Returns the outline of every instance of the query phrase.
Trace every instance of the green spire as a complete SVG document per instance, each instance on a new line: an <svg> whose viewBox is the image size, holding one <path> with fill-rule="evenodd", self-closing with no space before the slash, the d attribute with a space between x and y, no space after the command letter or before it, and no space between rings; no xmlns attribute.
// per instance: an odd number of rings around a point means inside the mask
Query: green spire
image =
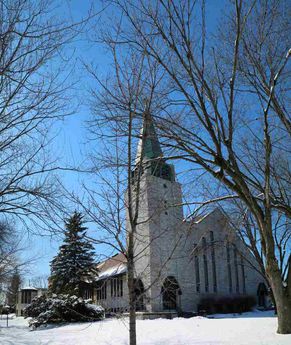
<svg viewBox="0 0 291 345"><path fill-rule="evenodd" d="M171 181L175 181L174 169L171 165L167 164L164 158L158 138L156 133L153 119L148 110L145 110L143 117L143 123L141 131L140 139L138 144L136 160L135 163L137 168L139 165L142 157L143 162L142 175L145 171L146 173L159 178ZM133 178L135 174L135 170L133 170Z"/></svg>
<svg viewBox="0 0 291 345"><path fill-rule="evenodd" d="M163 155L159 141L155 130L154 123L152 117L148 111L147 110L144 114L143 119L143 125L141 131L141 137L138 146L137 150L136 163L138 163L140 159L141 155L143 158L143 160L153 159L157 158L161 158ZM142 141L143 137L144 139L143 143ZM143 154L141 154L142 152L142 148L143 150Z"/></svg>

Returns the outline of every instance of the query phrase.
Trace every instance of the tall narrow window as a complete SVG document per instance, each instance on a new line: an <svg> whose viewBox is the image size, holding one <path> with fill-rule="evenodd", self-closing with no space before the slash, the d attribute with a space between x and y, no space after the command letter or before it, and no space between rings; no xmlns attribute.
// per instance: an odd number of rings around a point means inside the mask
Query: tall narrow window
<svg viewBox="0 0 291 345"><path fill-rule="evenodd" d="M123 277L122 276L118 277L120 278L120 297L124 296L123 295Z"/></svg>
<svg viewBox="0 0 291 345"><path fill-rule="evenodd" d="M111 297L122 297L123 295L123 283L122 276L116 276L118 277L111 278Z"/></svg>
<svg viewBox="0 0 291 345"><path fill-rule="evenodd" d="M107 299L107 282L105 281L102 286L102 299L105 299L103 300Z"/></svg>
<svg viewBox="0 0 291 345"><path fill-rule="evenodd" d="M228 241L227 243L227 249L226 247L227 253L227 263L228 275L229 291L231 294L232 290L232 277L231 268L230 251L230 245Z"/></svg>
<svg viewBox="0 0 291 345"><path fill-rule="evenodd" d="M92 289L89 288L85 288L83 292L83 298L86 299L92 299L93 295L92 297Z"/></svg>
<svg viewBox="0 0 291 345"><path fill-rule="evenodd" d="M241 254L241 269L242 279L243 289L243 293L246 294L246 290L245 275L245 270L243 257Z"/></svg>
<svg viewBox="0 0 291 345"><path fill-rule="evenodd" d="M116 278L111 278L111 297L116 297Z"/></svg>
<svg viewBox="0 0 291 345"><path fill-rule="evenodd" d="M195 256L195 268L196 284L196 292L200 293L200 279L199 264L199 260L198 256Z"/></svg>
<svg viewBox="0 0 291 345"><path fill-rule="evenodd" d="M207 254L207 249L206 247L207 245L205 237L202 238L203 254L203 258L204 272L205 288L205 292L208 292L209 290L209 284L208 271Z"/></svg>
<svg viewBox="0 0 291 345"><path fill-rule="evenodd" d="M165 215L168 215L168 205L167 200L164 200L164 207L165 213L164 211Z"/></svg>
<svg viewBox="0 0 291 345"><path fill-rule="evenodd" d="M105 300L107 297L107 285L106 281L101 281L97 283L97 300Z"/></svg>
<svg viewBox="0 0 291 345"><path fill-rule="evenodd" d="M212 268L213 286L213 290L216 294L217 290L217 284L216 267L215 255L214 240L214 236L213 231L210 231L211 250L211 252Z"/></svg>
<svg viewBox="0 0 291 345"><path fill-rule="evenodd" d="M234 245L233 253L234 251L234 264L235 270L236 286L236 293L239 293L239 275L238 268L237 253L237 249Z"/></svg>
<svg viewBox="0 0 291 345"><path fill-rule="evenodd" d="M31 303L32 297L31 298L32 294L31 291L23 290L22 289L22 294L21 303L23 304L27 304Z"/></svg>

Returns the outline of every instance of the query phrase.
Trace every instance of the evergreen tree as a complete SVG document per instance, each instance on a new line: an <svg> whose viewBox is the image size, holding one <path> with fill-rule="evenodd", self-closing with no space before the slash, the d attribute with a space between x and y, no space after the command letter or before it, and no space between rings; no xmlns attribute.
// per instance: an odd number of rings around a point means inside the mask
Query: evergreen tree
<svg viewBox="0 0 291 345"><path fill-rule="evenodd" d="M64 243L60 246L58 255L51 261L51 276L49 280L49 289L51 293L61 294L65 294L81 296L83 283L90 281L97 273L96 265L94 262L94 250L92 245L85 237L87 228L83 226L84 223L82 213L75 212L65 223L66 229Z"/></svg>

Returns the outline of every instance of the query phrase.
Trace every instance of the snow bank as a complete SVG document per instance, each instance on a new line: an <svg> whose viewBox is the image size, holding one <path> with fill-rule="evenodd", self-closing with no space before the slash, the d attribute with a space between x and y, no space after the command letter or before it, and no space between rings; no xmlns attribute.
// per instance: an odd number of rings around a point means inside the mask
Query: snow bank
<svg viewBox="0 0 291 345"><path fill-rule="evenodd" d="M188 319L178 318L171 320L162 319L152 320L137 320L138 345L291 345L291 335L276 335L277 319L268 312L255 312L253 313L248 313L232 318L231 315L224 315L226 318L213 319L209 319L201 317L196 317ZM128 345L128 319L114 319L101 321L94 323L86 323L70 324L60 327L50 328L29 332L27 325L27 321L22 318L16 318L10 322L10 328L0 328L0 341L1 345L64 345L68 344L81 345ZM5 322L0 320L0 326L5 326Z"/></svg>

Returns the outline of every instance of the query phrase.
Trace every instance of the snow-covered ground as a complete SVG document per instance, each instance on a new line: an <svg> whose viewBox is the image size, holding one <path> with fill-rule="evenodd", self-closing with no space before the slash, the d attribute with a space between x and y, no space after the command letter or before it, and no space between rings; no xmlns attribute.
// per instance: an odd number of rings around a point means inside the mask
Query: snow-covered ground
<svg viewBox="0 0 291 345"><path fill-rule="evenodd" d="M201 317L196 317L188 319L178 318L171 320L164 319L137 321L138 345L291 345L291 335L280 335L276 334L276 318L272 316L272 312L251 312L239 316L225 315L216 315L214 319L210 319ZM128 345L128 319L108 319L100 322L92 323L72 324L56 327L48 327L40 330L30 331L27 326L27 321L20 317L9 320L9 328L6 328L6 320L0 320L0 345Z"/></svg>

